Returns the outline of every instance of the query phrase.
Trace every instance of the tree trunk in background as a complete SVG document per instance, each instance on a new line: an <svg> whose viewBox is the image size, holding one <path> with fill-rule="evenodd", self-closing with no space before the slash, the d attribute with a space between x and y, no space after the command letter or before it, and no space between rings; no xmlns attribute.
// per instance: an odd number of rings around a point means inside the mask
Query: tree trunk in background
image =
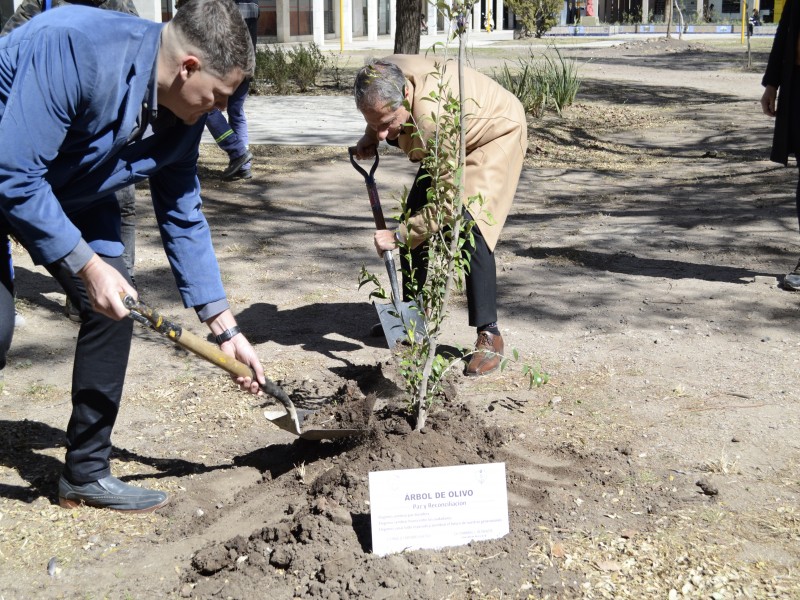
<svg viewBox="0 0 800 600"><path fill-rule="evenodd" d="M396 32L394 50L394 54L418 54L420 49L420 7L419 0L397 0L396 9Z"/></svg>
<svg viewBox="0 0 800 600"><path fill-rule="evenodd" d="M671 0L667 0L665 4L665 22L667 26L666 38L671 38L672 36L671 32L672 22L672 17L673 13Z"/></svg>
<svg viewBox="0 0 800 600"><path fill-rule="evenodd" d="M673 9L678 11L678 16L679 34L678 38L682 40L684 29L684 20L681 8L677 0L673 0L674 4Z"/></svg>

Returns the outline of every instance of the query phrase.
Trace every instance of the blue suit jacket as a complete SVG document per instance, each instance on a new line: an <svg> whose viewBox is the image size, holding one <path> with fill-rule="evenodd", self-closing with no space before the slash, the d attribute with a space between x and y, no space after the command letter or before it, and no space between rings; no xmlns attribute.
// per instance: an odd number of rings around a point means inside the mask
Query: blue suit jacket
<svg viewBox="0 0 800 600"><path fill-rule="evenodd" d="M112 193L120 188L149 178L152 199L163 243L185 305L196 306L224 299L225 295L207 223L201 211L200 187L196 167L204 119L191 126L178 121L143 138L131 142L153 76L163 25L117 12L79 6L64 6L44 13L0 39L0 229L10 231L25 246L37 264L48 264L68 256L84 240L98 253L113 256L121 255L119 207Z"/></svg>

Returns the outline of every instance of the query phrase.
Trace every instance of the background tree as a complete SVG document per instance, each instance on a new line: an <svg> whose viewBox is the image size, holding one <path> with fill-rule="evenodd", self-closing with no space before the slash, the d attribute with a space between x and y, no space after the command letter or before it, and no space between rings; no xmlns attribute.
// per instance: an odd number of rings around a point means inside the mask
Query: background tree
<svg viewBox="0 0 800 600"><path fill-rule="evenodd" d="M513 10L516 20L521 24L523 36L535 35L538 38L558 23L557 16L560 12L564 0L508 0L507 5Z"/></svg>
<svg viewBox="0 0 800 600"><path fill-rule="evenodd" d="M420 17L421 13L419 0L397 0L396 9L396 30L394 50L394 54L418 54L420 50Z"/></svg>
<svg viewBox="0 0 800 600"><path fill-rule="evenodd" d="M678 25L679 25L678 29L679 33L678 38L682 40L684 29L684 19L682 11L680 6L677 0L673 0L674 7L674 11L677 11L678 15Z"/></svg>
<svg viewBox="0 0 800 600"><path fill-rule="evenodd" d="M672 19L673 13L671 0L667 0L665 4L665 22L667 26L666 38L671 38Z"/></svg>

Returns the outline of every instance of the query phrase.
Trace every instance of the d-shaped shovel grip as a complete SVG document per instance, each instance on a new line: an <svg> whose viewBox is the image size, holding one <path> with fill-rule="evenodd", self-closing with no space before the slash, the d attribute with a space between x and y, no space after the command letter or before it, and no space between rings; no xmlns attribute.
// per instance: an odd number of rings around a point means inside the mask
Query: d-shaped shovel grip
<svg viewBox="0 0 800 600"><path fill-rule="evenodd" d="M387 229L378 194L377 186L374 178L374 174L379 163L379 157L376 151L374 162L369 172L368 172L357 163L355 157L356 148L351 146L348 150L351 163L358 172L363 176L365 180L376 229L380 230Z"/></svg>

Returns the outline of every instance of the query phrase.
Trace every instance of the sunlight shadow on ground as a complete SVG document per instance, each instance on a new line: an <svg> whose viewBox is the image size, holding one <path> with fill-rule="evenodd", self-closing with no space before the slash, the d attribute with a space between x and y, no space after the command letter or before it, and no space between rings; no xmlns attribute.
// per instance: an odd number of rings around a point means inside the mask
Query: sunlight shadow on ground
<svg viewBox="0 0 800 600"><path fill-rule="evenodd" d="M629 252L604 253L567 247L539 247L518 251L518 255L536 259L563 258L573 263L593 269L632 275L677 279L693 279L740 284L752 283L754 277L759 276L779 278L779 274L758 272L747 269L709 264L701 264L670 260L641 258Z"/></svg>

